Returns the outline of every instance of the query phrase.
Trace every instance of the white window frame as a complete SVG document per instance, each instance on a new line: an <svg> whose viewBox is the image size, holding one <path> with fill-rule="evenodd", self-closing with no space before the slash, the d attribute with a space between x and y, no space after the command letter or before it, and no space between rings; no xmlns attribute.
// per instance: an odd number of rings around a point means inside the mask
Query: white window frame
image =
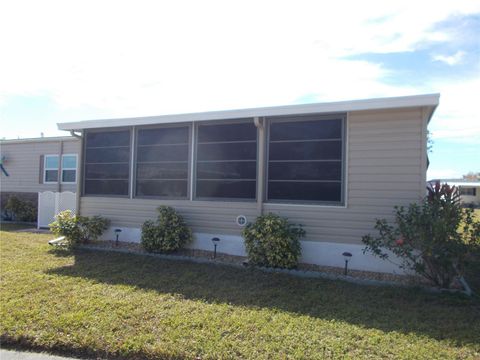
<svg viewBox="0 0 480 360"><path fill-rule="evenodd" d="M60 175L60 159L58 154L48 154L44 155L44 163L43 176L43 180L44 184L57 184L60 179L59 177ZM57 181L47 181L46 178L46 174L48 170L56 170L58 175L57 177ZM49 158L50 157L56 157L58 161L58 166L55 168L48 168L47 165L47 158Z"/></svg>
<svg viewBox="0 0 480 360"><path fill-rule="evenodd" d="M61 170L59 174L61 183L64 184L75 184L77 183L78 167L78 154L62 154L61 159L61 163L59 164L61 168ZM75 170L75 182L67 182L63 181L63 171L65 170ZM69 168L71 167L64 168L63 165L63 158L66 156L74 156L75 158L76 167L74 168Z"/></svg>

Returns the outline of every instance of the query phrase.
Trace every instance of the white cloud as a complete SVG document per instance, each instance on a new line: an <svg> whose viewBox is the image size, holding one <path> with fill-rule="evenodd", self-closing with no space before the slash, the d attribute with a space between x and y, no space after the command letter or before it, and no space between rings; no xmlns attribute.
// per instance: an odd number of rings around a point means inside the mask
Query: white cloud
<svg viewBox="0 0 480 360"><path fill-rule="evenodd" d="M421 43L427 41L444 41L452 35L432 30L434 24L456 14L466 14L480 11L480 3L476 1L374 1L358 2L340 1L326 4L316 1L251 1L235 2L213 1L174 1L170 2L144 1L84 1L75 3L62 1L25 1L19 0L0 4L0 45L2 49L0 60L0 98L14 95L45 94L52 96L61 108L89 107L102 109L113 116L134 116L293 103L304 95L313 95L318 101L401 95L437 91L431 86L420 89L409 85L399 86L386 85L383 80L389 73L379 65L363 61L346 61L343 57L360 53L413 51ZM449 113L467 119L472 108L445 85L442 89L442 108L449 108Z"/></svg>
<svg viewBox="0 0 480 360"><path fill-rule="evenodd" d="M429 128L432 133L433 140L438 139L447 139L465 144L480 144L480 114L478 108L478 95L480 91L480 77L458 82L440 82L432 84L441 92L440 104L432 121Z"/></svg>
<svg viewBox="0 0 480 360"><path fill-rule="evenodd" d="M463 51L458 50L455 54L449 56L445 55L436 55L432 56L433 61L438 61L443 62L451 66L459 64L463 59L466 53Z"/></svg>

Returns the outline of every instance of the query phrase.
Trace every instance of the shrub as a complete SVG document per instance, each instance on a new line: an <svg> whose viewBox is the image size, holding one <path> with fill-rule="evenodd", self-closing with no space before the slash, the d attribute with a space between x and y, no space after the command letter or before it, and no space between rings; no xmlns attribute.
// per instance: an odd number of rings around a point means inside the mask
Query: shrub
<svg viewBox="0 0 480 360"><path fill-rule="evenodd" d="M78 216L78 225L80 229L81 239L85 242L97 240L101 236L105 230L107 230L110 224L110 220L97 215L92 217Z"/></svg>
<svg viewBox="0 0 480 360"><path fill-rule="evenodd" d="M471 209L475 209L480 208L480 202L474 203L476 202L471 202L467 203L463 203L463 207L469 208Z"/></svg>
<svg viewBox="0 0 480 360"><path fill-rule="evenodd" d="M178 214L172 207L166 206L161 206L157 209L159 213L156 221L146 220L142 226L142 235L141 242L143 247L150 252L171 252L179 249L185 246L193 240L192 233L185 223L181 215Z"/></svg>
<svg viewBox="0 0 480 360"><path fill-rule="evenodd" d="M55 221L49 224L50 229L55 236L64 236L68 241L70 245L72 245L80 241L81 237L81 233L80 228L78 222L78 217L70 210L65 210L55 215Z"/></svg>
<svg viewBox="0 0 480 360"><path fill-rule="evenodd" d="M254 264L263 266L285 268L293 268L297 266L299 257L301 253L300 237L305 236L305 231L298 225L290 224L287 219L271 213L258 217L254 224L248 223L242 234L245 239L245 243L249 261Z"/></svg>
<svg viewBox="0 0 480 360"><path fill-rule="evenodd" d="M31 222L35 222L37 219L37 206L32 202L27 200L23 200L15 196L10 196L5 206L5 210L8 217L18 221Z"/></svg>
<svg viewBox="0 0 480 360"><path fill-rule="evenodd" d="M85 242L98 239L108 227L111 221L100 216L87 217L83 216L77 216L70 210L66 210L59 213L55 216L55 221L49 224L51 232L58 236L65 236L71 246L81 241Z"/></svg>
<svg viewBox="0 0 480 360"><path fill-rule="evenodd" d="M387 249L403 261L398 265L402 268L412 270L429 280L434 284L443 288L450 287L455 276L463 276L466 264L480 248L480 222L474 220L472 209L463 209L460 203L460 196L457 188L446 185L441 186L438 182L433 186L428 187L428 195L418 204L410 204L407 208L401 207L395 207L395 225L389 225L385 219L377 219L375 227L379 234L375 238L368 234L361 239L366 245L364 252L370 252L383 259L389 259Z"/></svg>

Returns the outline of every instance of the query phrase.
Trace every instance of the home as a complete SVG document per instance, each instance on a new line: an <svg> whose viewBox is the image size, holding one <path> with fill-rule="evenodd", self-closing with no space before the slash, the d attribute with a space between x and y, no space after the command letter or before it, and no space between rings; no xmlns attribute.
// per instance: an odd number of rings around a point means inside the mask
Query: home
<svg viewBox="0 0 480 360"><path fill-rule="evenodd" d="M142 222L156 217L156 208L162 204L172 206L183 215L195 234L194 248L212 250L212 237L219 237L218 251L238 255L246 255L241 232L247 222L253 222L259 214L272 212L288 218L291 222L303 225L307 235L302 242L302 262L333 266L343 266L343 251L352 252L351 268L387 272L399 272L398 266L363 253L362 236L371 231L376 218L392 219L394 206L419 201L425 194L427 159L426 147L427 125L439 101L439 94L423 95L199 113L59 123L57 127L80 137L82 148L78 178L79 210L82 215L103 215L113 222L104 239L115 239L113 229L122 228L121 241L140 242Z"/></svg>
<svg viewBox="0 0 480 360"><path fill-rule="evenodd" d="M476 207L480 207L480 181L475 179L460 179L441 179L431 180L430 183L440 182L442 184L446 184L457 187L459 191L460 196L460 200L463 204Z"/></svg>
<svg viewBox="0 0 480 360"><path fill-rule="evenodd" d="M78 177L78 158L81 143L78 138L71 136L45 137L26 139L0 140L0 146L2 171L0 175L1 206L2 210L10 197L15 195L18 199L29 201L37 207L40 194L48 192L52 194L66 192L76 193ZM44 222L46 227L53 220L54 209L46 209Z"/></svg>

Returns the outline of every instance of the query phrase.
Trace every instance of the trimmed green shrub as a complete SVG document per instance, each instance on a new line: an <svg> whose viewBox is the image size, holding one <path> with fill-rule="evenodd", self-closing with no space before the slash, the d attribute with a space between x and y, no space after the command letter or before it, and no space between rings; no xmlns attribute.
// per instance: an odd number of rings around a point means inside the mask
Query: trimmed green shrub
<svg viewBox="0 0 480 360"><path fill-rule="evenodd" d="M270 213L256 218L255 223L248 223L242 233L245 240L245 244L248 256L250 262L257 265L282 268L293 268L297 266L299 257L301 252L300 238L306 235L301 225L290 224L286 218L283 218L275 214Z"/></svg>
<svg viewBox="0 0 480 360"><path fill-rule="evenodd" d="M88 217L82 216L77 216L70 210L66 210L59 213L55 216L55 221L49 224L51 232L58 236L65 236L71 246L82 241L85 242L98 239L108 227L110 223L110 220L99 216Z"/></svg>
<svg viewBox="0 0 480 360"><path fill-rule="evenodd" d="M15 196L10 196L6 204L4 209L10 216L13 220L25 222L35 222L37 219L37 206L32 202L27 200L23 200Z"/></svg>
<svg viewBox="0 0 480 360"><path fill-rule="evenodd" d="M403 261L398 265L402 268L412 270L441 288L449 288L454 278L463 276L466 264L480 251L480 222L474 219L472 209L463 209L460 203L460 196L457 188L438 183L428 188L428 194L420 204L411 204L407 207L395 207L395 225L391 225L384 219L377 219L375 227L378 232L377 236L366 235L361 239L366 245L364 252L370 252L383 259L390 259L387 250L394 254Z"/></svg>
<svg viewBox="0 0 480 360"><path fill-rule="evenodd" d="M182 216L177 213L174 208L167 206L161 206L157 209L159 214L156 221L146 220L142 226L142 230L141 245L149 252L171 252L182 248L188 244L193 240L192 233L184 221Z"/></svg>
<svg viewBox="0 0 480 360"><path fill-rule="evenodd" d="M81 236L81 240L84 242L93 241L97 240L108 228L110 224L110 220L97 215L92 217L78 216L78 225L80 229Z"/></svg>
<svg viewBox="0 0 480 360"><path fill-rule="evenodd" d="M49 224L50 229L55 236L65 236L68 242L71 246L80 241L81 237L81 233L80 228L78 222L78 217L70 210L65 210L55 215L55 221Z"/></svg>

